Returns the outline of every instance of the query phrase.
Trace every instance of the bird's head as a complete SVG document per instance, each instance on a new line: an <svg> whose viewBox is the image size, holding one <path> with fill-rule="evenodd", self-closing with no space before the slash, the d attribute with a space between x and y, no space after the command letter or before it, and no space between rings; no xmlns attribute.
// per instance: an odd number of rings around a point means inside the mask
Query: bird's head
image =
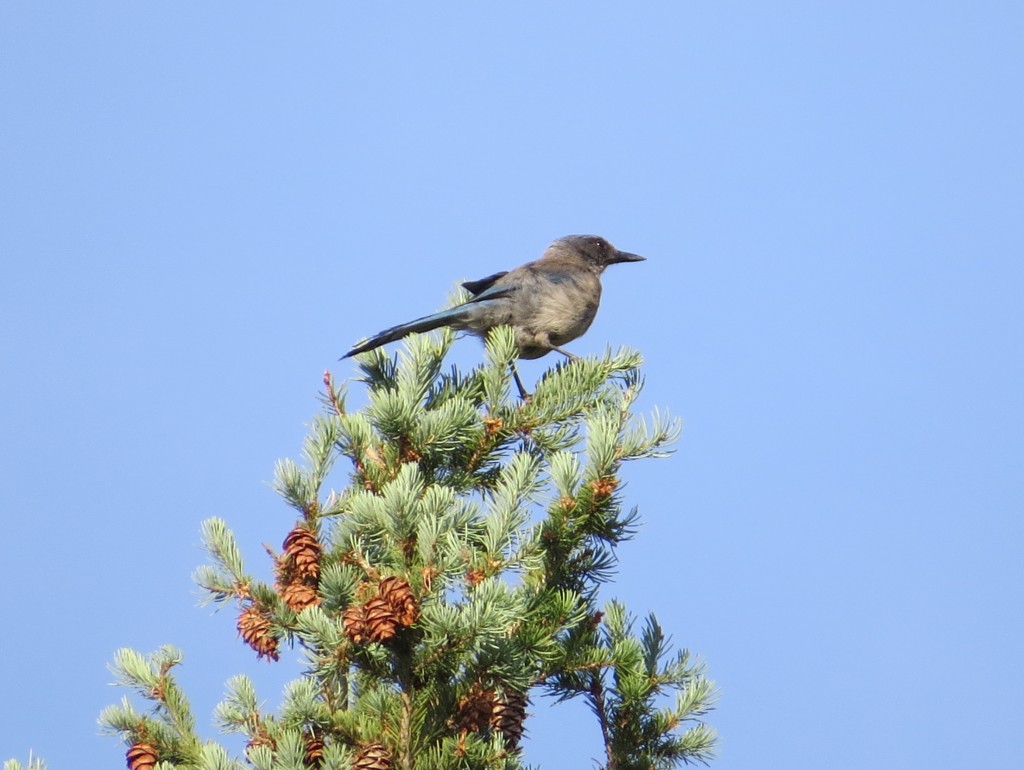
<svg viewBox="0 0 1024 770"><path fill-rule="evenodd" d="M619 263L644 261L645 257L616 249L611 243L602 237L591 235L571 235L556 240L548 251L556 251L571 255L584 260L599 273L609 265Z"/></svg>

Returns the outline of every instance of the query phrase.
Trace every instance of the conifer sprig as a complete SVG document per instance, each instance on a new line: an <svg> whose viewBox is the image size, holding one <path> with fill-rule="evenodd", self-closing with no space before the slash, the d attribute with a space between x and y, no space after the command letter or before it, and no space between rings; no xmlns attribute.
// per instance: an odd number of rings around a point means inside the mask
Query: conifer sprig
<svg viewBox="0 0 1024 770"><path fill-rule="evenodd" d="M27 764L23 765L19 760L13 758L5 761L3 765L3 770L48 770L43 760L30 752Z"/></svg>

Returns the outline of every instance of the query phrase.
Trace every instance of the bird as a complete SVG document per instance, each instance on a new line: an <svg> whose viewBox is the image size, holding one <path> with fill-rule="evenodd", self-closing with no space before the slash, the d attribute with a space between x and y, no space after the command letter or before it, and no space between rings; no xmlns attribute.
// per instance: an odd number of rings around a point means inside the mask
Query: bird
<svg viewBox="0 0 1024 770"><path fill-rule="evenodd" d="M617 249L603 237L591 235L571 235L556 239L538 259L509 271L498 272L481 279L461 283L471 296L467 301L453 307L386 329L354 346L342 359L366 352L414 333L423 332L446 326L484 338L493 327L510 325L514 331L518 359L537 359L554 350L572 360L578 357L562 347L587 332L596 315L602 291L600 277L607 266L614 264L644 261L644 257ZM512 372L521 397L525 400L528 396L513 363Z"/></svg>

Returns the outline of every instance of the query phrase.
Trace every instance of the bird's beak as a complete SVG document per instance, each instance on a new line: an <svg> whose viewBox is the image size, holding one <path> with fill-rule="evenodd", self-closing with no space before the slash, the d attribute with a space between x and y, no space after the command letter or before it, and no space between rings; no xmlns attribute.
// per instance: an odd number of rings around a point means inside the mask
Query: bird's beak
<svg viewBox="0 0 1024 770"><path fill-rule="evenodd" d="M612 258L608 260L608 264L613 264L627 262L634 262L645 261L645 257L635 254L617 250L615 254Z"/></svg>

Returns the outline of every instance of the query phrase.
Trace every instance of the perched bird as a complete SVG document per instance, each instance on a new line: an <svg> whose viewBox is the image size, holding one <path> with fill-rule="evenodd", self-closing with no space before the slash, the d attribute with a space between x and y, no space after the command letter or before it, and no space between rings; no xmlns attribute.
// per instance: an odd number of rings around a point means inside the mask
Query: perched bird
<svg viewBox="0 0 1024 770"><path fill-rule="evenodd" d="M482 279L461 284L473 296L462 304L385 330L352 348L343 358L368 351L416 332L423 332L446 326L485 338L490 329L500 325L513 327L519 358L536 359L554 350L572 359L577 357L561 347L585 333L596 316L601 294L600 275L609 264L643 261L644 257L618 250L603 238L589 235L572 235L555 240L539 259L509 271L499 272ZM512 370L521 395L526 399L526 392L513 364Z"/></svg>

